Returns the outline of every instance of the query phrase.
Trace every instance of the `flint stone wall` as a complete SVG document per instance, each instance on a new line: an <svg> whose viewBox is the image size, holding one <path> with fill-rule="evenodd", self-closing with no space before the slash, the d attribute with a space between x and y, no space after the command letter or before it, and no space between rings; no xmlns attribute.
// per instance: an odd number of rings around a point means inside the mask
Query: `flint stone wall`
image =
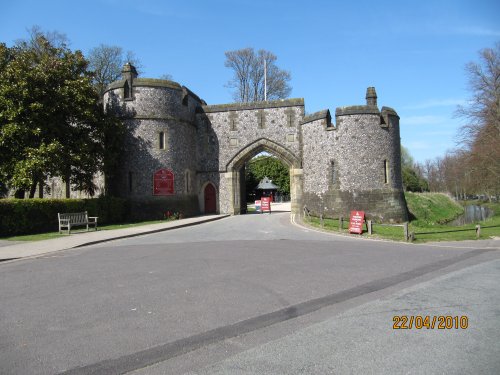
<svg viewBox="0 0 500 375"><path fill-rule="evenodd" d="M197 129L195 121L195 109L201 104L200 100L186 89L169 81L135 79L133 83L132 98L128 99L123 98L123 90L120 86L120 81L115 84L115 88L107 92L104 97L105 103L112 103L117 100L120 104L119 111L125 117L124 121L127 129L124 144L121 169L113 187L119 196L135 199L164 200L166 206L175 209L175 197L182 196L182 206L187 208L194 215L192 207L198 207L196 149L196 143ZM170 169L174 174L174 196L170 197L160 196L153 196L153 173L161 168ZM160 149L160 132L164 132L164 148Z"/></svg>
<svg viewBox="0 0 500 375"><path fill-rule="evenodd" d="M304 123L302 127L303 145L304 179L303 203L316 215L322 214L327 217L349 217L349 210L365 210L367 218L379 221L401 221L407 219L406 208L402 187L400 166L399 119L393 110L383 108L382 113L375 106L357 106L337 109L335 125L331 124L327 116Z"/></svg>
<svg viewBox="0 0 500 375"><path fill-rule="evenodd" d="M243 204L244 185L243 180L244 163L260 152L266 150L275 154L291 168L294 212L299 214L304 204L315 213L334 217L347 216L351 209L365 210L368 217L382 221L400 221L406 219L406 205L401 185L399 119L395 111L386 107L379 111L374 87L367 90L367 105L337 108L334 125L328 109L305 117L303 99L296 99L240 104L208 105L188 89L172 81L136 78L130 65L124 72L124 79L111 83L103 100L124 119L128 130L124 146L124 158L118 183L120 195L140 199L161 199L153 196L153 172L161 168L173 170L175 177L175 195L163 199L171 203L180 202L185 206L198 207L201 213L204 208L204 189L209 182L216 187L218 212L223 213L238 213ZM165 133L165 150L159 147L159 132ZM128 83L131 88L130 97L124 97Z"/></svg>
<svg viewBox="0 0 500 375"><path fill-rule="evenodd" d="M225 172L228 164L245 148L261 138L277 143L298 157L300 157L301 146L300 123L304 115L304 106L302 98L288 100L258 103L251 103L251 105L238 104L217 106L203 106L203 111L206 117L204 125L210 127L212 135L217 139L219 152L217 169ZM201 158L203 163L207 158Z"/></svg>
<svg viewBox="0 0 500 375"><path fill-rule="evenodd" d="M218 188L218 211L228 213L239 212L245 203L243 178L245 173L241 169L245 163L258 153L265 150L272 152L276 149L283 154L289 155L284 160L288 165L297 164L300 159L301 145L300 123L304 113L303 98L286 100L244 104L237 103L224 105L209 106L205 105L198 109L197 122L197 145L199 186L203 187L207 178Z"/></svg>

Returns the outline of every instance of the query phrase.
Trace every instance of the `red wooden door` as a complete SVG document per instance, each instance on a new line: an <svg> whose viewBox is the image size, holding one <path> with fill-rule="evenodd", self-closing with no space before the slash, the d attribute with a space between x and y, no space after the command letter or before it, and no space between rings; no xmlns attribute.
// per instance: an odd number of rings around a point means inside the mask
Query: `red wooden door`
<svg viewBox="0 0 500 375"><path fill-rule="evenodd" d="M215 188L212 184L209 184L205 187L204 191L205 213L207 214L216 213L216 193Z"/></svg>

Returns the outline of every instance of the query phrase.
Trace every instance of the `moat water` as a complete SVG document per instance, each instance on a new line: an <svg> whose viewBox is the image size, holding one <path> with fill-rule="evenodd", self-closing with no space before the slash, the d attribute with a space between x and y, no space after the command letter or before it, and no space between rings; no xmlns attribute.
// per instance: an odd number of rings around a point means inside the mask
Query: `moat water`
<svg viewBox="0 0 500 375"><path fill-rule="evenodd" d="M456 226L463 225L485 220L492 216L493 216L493 211L487 207L475 205L467 205L463 214L454 220L448 223L451 225Z"/></svg>

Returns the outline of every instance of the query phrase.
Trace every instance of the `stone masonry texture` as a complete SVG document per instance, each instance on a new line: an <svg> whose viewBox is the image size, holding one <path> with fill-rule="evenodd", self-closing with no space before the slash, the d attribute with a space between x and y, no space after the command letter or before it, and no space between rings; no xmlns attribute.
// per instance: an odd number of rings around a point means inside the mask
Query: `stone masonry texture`
<svg viewBox="0 0 500 375"><path fill-rule="evenodd" d="M386 107L378 109L375 88L368 88L367 105L336 108L334 122L328 109L305 117L303 98L263 102L208 105L188 89L172 81L137 78L130 66L124 71L122 79L111 84L104 95L104 102L107 108L123 118L127 128L127 132L123 149L123 161L117 181L119 195L137 200L164 202L189 214L204 213L204 188L211 183L216 189L217 212L236 214L245 211L244 192L244 164L263 150L272 153L291 168L292 212L300 215L305 206L314 214L332 217L348 217L350 210L365 210L368 219L380 221L407 221L407 211L401 182L399 117L393 109ZM153 173L160 169L170 169L174 175L174 194L166 197L153 196Z"/></svg>

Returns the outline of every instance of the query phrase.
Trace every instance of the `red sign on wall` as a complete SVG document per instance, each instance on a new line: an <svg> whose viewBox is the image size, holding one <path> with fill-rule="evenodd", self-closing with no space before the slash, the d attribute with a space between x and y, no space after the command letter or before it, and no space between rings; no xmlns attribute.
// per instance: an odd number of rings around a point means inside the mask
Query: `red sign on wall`
<svg viewBox="0 0 500 375"><path fill-rule="evenodd" d="M350 217L349 232L352 233L362 234L363 230L364 216L364 211L351 211Z"/></svg>
<svg viewBox="0 0 500 375"><path fill-rule="evenodd" d="M168 195L174 195L174 175L172 171L165 169L160 169L154 173L153 178L153 195L161 195L159 196Z"/></svg>
<svg viewBox="0 0 500 375"><path fill-rule="evenodd" d="M271 212L271 198L269 197L262 197L261 200L261 212Z"/></svg>

